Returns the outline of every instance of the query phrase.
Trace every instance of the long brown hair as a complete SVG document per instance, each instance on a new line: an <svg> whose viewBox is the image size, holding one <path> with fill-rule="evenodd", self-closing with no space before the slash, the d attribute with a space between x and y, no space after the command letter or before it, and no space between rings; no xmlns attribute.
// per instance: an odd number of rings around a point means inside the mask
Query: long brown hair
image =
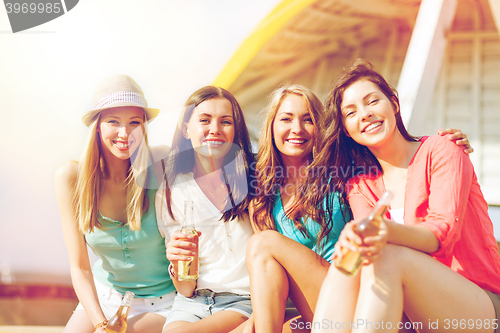
<svg viewBox="0 0 500 333"><path fill-rule="evenodd" d="M247 211L249 202L252 195L251 187L252 175L250 168L254 164L255 158L251 150L251 145L250 138L241 107L233 95L223 88L211 86L205 86L192 94L188 99L182 111L173 137L172 148L167 159L165 169L166 183L165 196L168 212L172 219L175 219L172 210L171 191L171 187L177 176L177 175L192 172L195 164L195 154L190 140L186 139L183 135L183 124L188 122L195 108L203 102L215 98L224 98L228 100L232 106L235 129L235 135L232 147L229 152L225 155L223 165L223 174L226 179L231 190L232 207L225 209L222 218L226 223L236 217L242 217ZM236 163L229 163L235 161L236 159Z"/></svg>
<svg viewBox="0 0 500 333"><path fill-rule="evenodd" d="M313 149L309 160L312 161L315 157L316 153L320 150L323 139L322 135L325 127L329 121L329 117L326 116L323 105L317 96L310 90L303 86L295 84L296 85L286 85L277 89L271 94L270 101L266 109L266 117L263 124L258 155L256 171L257 186L256 195L252 202L254 208L253 219L257 227L261 230L267 229L276 230L275 222L273 218L273 211L276 200L277 191L285 182L287 178L280 152L276 147L273 135L273 126L276 115L284 100L289 95L296 95L302 98L306 104L313 123L316 128L316 134L314 138ZM296 201L289 210L285 213L292 218L295 226L304 236L309 237L306 229L301 218L306 216L302 213L302 206ZM319 244L332 230L332 221L324 216L312 219L322 227L317 240Z"/></svg>
<svg viewBox="0 0 500 333"><path fill-rule="evenodd" d="M333 118L325 133L325 140L322 149L310 167L309 175L301 190L304 194L298 202L308 208L307 213L315 216L322 213L319 207L325 195L334 192L340 192L346 202L346 186L349 179L362 174L373 176L379 175L382 171L381 165L368 148L356 142L346 134L341 107L344 92L349 86L362 79L370 81L377 85L381 91L391 102L395 112L396 126L405 140L414 142L420 139L410 135L404 126L401 116L398 94L396 90L377 72L373 70L373 66L368 62L362 59L356 59L351 65L345 68L343 73L338 77L325 102L327 113L331 114Z"/></svg>

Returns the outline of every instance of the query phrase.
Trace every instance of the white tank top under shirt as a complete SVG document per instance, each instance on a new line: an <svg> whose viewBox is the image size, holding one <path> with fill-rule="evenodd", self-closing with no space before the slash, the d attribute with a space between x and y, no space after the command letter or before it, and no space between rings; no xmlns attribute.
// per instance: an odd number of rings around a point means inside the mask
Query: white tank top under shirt
<svg viewBox="0 0 500 333"><path fill-rule="evenodd" d="M396 209L389 209L389 212L392 220L397 223L402 224L404 224L404 205L403 207Z"/></svg>

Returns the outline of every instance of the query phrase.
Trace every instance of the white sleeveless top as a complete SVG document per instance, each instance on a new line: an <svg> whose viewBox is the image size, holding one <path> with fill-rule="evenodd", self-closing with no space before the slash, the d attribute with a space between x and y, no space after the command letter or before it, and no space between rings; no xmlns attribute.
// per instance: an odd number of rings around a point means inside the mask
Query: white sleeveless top
<svg viewBox="0 0 500 333"><path fill-rule="evenodd" d="M397 223L402 224L404 224L404 205L403 207L396 209L390 209L389 212L392 220Z"/></svg>

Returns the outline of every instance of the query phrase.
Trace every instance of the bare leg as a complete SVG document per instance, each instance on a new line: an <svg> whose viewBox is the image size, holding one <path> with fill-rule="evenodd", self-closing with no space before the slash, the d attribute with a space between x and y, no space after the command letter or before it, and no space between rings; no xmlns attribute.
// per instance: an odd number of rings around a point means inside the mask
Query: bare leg
<svg viewBox="0 0 500 333"><path fill-rule="evenodd" d="M496 316L491 300L484 290L465 278L426 254L403 246L388 245L385 249L381 259L369 266L362 268L367 274L363 274L363 284L371 285L371 288L362 288L359 305L356 313L371 318L373 322L382 320L396 324L402 314L403 309L409 318L416 324L422 323L422 327L417 328L421 332L437 332L429 326L429 322L439 321L439 330L453 331L460 331L460 327L454 330L451 324L452 320L477 321L483 323L482 327L467 328L468 331L481 332L493 332L492 328L484 330L484 324L488 319L490 323ZM450 327L446 329L446 320L450 321ZM371 330L362 330L367 333ZM372 307L367 306L372 303Z"/></svg>
<svg viewBox="0 0 500 333"><path fill-rule="evenodd" d="M328 262L303 245L282 235L275 231L266 230L252 236L247 249L247 266L249 271L255 324L255 329L258 333L267 332L278 332L282 329L285 310L285 304L288 296L292 299L304 321L312 321L314 311L321 286L329 267Z"/></svg>
<svg viewBox="0 0 500 333"><path fill-rule="evenodd" d="M174 322L166 326L162 333L197 333L201 332L206 333L222 333L229 332L238 327L248 319L246 316L237 312L229 310L223 310L193 323L185 322Z"/></svg>
<svg viewBox="0 0 500 333"><path fill-rule="evenodd" d="M129 319L128 322L127 333L137 333L141 332L160 333L162 329L165 322L165 317L154 313L143 313Z"/></svg>
<svg viewBox="0 0 500 333"><path fill-rule="evenodd" d="M179 327L191 324L190 322L184 321L174 321L176 322L172 322L166 326L165 327L162 332L167 332L174 331L174 329Z"/></svg>
<svg viewBox="0 0 500 333"><path fill-rule="evenodd" d="M332 264L329 269L328 274L321 288L320 295L318 300L313 322L314 324L321 323L318 327L313 327L312 332L316 333L327 332L351 332L351 328L350 324L354 315L359 292L360 280L360 274L353 276L348 276L341 272Z"/></svg>
<svg viewBox="0 0 500 333"><path fill-rule="evenodd" d="M311 329L301 329L301 327L307 327L307 323L303 321L302 317L296 314L297 310L289 313L285 312L285 321L282 329L282 333L309 333ZM253 319L253 314L249 319L229 333L254 333L255 331L253 324L254 324Z"/></svg>
<svg viewBox="0 0 500 333"><path fill-rule="evenodd" d="M254 332L253 325L253 316L252 314L249 318L234 329L229 332L231 333L252 333Z"/></svg>
<svg viewBox="0 0 500 333"><path fill-rule="evenodd" d="M376 332L382 329L381 324L385 323L383 331L398 331L398 325L402 317L403 309L419 332L460 332L460 324L455 331L452 325L452 320L481 323L481 327L475 323L474 329L465 326L465 331L474 332L493 332L493 328L485 329L484 324L492 321L495 317L494 307L488 295L478 286L426 254L405 247L388 244L380 259L371 265L363 267L361 271L361 286L357 300L355 314L350 318L355 322L363 323L352 328L352 332ZM317 312L318 320L326 318L335 322L349 320L344 313L342 318L335 312L338 299L347 300L341 296L328 300L323 292L335 292L344 288L345 281L335 280L336 275L329 272L322 294L320 307ZM439 327L430 327L430 323L439 322ZM348 303L352 304L352 296ZM330 290L325 289L329 286Z"/></svg>
<svg viewBox="0 0 500 333"><path fill-rule="evenodd" d="M304 321L301 316L298 316L288 319L285 317L286 322L284 323L282 333L308 333L311 331L309 327L310 327L311 323L309 322Z"/></svg>
<svg viewBox="0 0 500 333"><path fill-rule="evenodd" d="M63 332L64 333L80 332L84 333L86 332L90 333L94 332L94 326L92 323L85 310L76 310L70 318Z"/></svg>

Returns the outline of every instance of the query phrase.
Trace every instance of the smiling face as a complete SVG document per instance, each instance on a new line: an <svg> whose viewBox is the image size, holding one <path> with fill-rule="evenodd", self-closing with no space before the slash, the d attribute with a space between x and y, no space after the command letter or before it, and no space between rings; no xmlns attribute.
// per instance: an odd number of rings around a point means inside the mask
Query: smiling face
<svg viewBox="0 0 500 333"><path fill-rule="evenodd" d="M347 135L351 137L356 142L369 148L377 148L384 144L393 137L395 133L399 133L396 128L396 123L395 114L399 111L395 109L394 105L380 89L377 84L365 79L362 79L355 82L346 88L343 94L341 105L341 109L344 127Z"/></svg>
<svg viewBox="0 0 500 333"><path fill-rule="evenodd" d="M273 124L273 137L275 145L283 157L299 159L305 161L310 159L314 144L314 140L316 132L316 128L311 117L308 106L304 98L295 94L288 94L284 99L276 113Z"/></svg>
<svg viewBox="0 0 500 333"><path fill-rule="evenodd" d="M235 136L234 117L231 102L225 98L217 97L202 102L195 108L188 122L184 123L183 134L185 138L191 141L192 146L199 155L205 157L211 157L214 159L219 159L224 157L231 147Z"/></svg>
<svg viewBox="0 0 500 333"><path fill-rule="evenodd" d="M138 148L143 136L144 110L138 107L118 107L102 111L100 116L99 133L102 145L106 151L120 159L128 159Z"/></svg>

